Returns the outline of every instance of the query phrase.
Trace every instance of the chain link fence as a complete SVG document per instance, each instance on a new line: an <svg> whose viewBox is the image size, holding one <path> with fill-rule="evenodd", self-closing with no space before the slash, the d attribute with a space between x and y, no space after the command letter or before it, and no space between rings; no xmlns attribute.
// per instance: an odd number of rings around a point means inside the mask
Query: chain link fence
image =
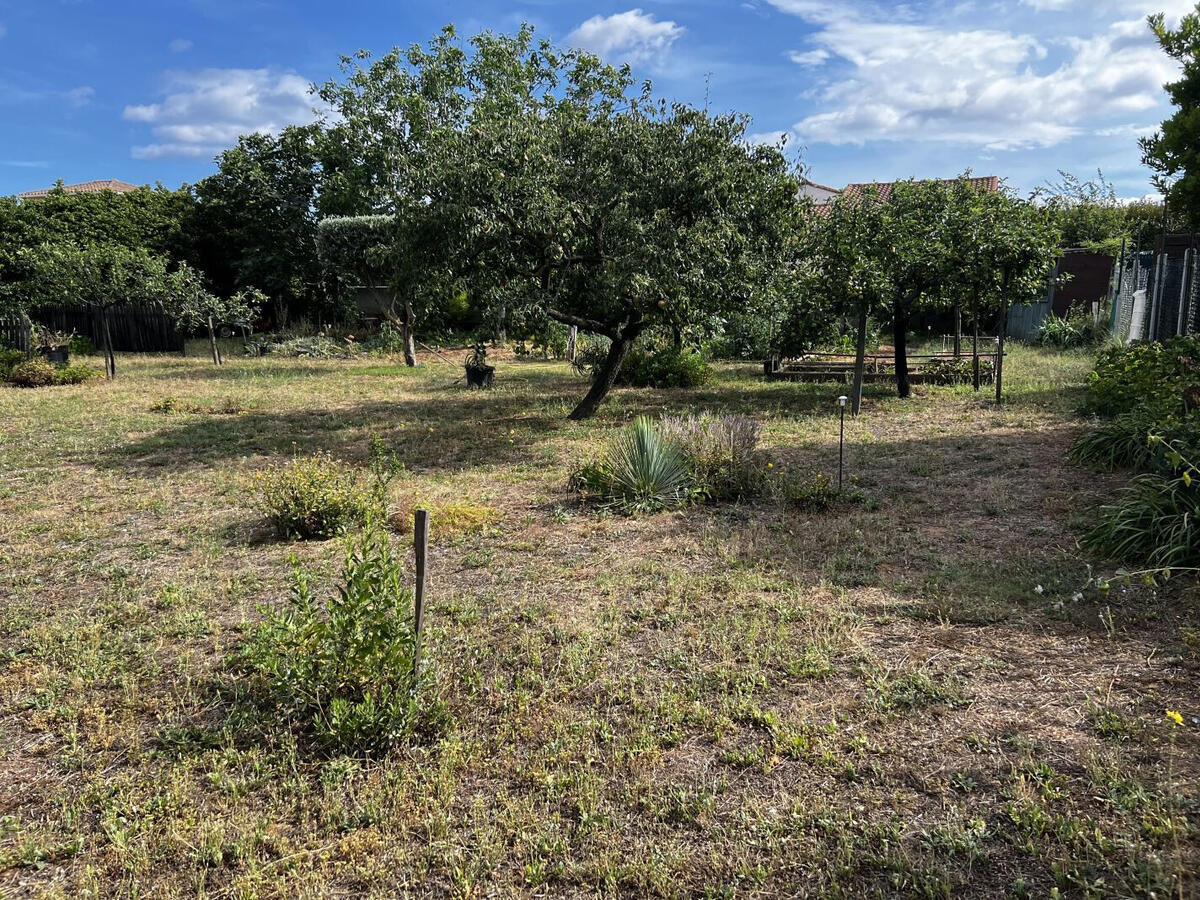
<svg viewBox="0 0 1200 900"><path fill-rule="evenodd" d="M1200 254L1190 248L1182 255L1174 256L1144 252L1131 255L1118 274L1119 287L1114 298L1113 333L1125 340L1166 340L1178 334L1194 334L1200 322Z"/></svg>

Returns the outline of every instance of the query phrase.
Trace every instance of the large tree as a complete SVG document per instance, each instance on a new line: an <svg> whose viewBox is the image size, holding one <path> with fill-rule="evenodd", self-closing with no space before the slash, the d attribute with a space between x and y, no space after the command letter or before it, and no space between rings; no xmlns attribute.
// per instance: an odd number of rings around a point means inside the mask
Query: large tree
<svg viewBox="0 0 1200 900"><path fill-rule="evenodd" d="M274 303L276 326L283 326L290 315L324 312L318 305L323 297L320 268L316 253L317 201L321 177L319 150L320 129L316 126L289 126L277 135L255 133L241 137L236 146L219 154L217 172L195 185L199 206L191 223L196 236L196 259L208 278L208 287L220 296L227 296L253 286L265 292Z"/></svg>
<svg viewBox="0 0 1200 900"><path fill-rule="evenodd" d="M369 193L394 191L392 202L377 205L395 214L394 284L418 304L460 288L495 316L523 316L528 322L548 318L609 339L611 348L588 393L572 413L573 419L591 416L610 389L633 342L651 327L679 329L753 302L785 277L797 228L796 173L777 148L753 146L746 140L747 120L654 101L647 88L635 93L631 75L583 52L557 50L524 28L513 36L482 34L464 48L449 28L428 47L393 54L367 68L353 68L342 88L327 85L322 93L340 109L340 133L366 148L358 157L384 160L401 169L385 179L343 176Z"/></svg>
<svg viewBox="0 0 1200 900"><path fill-rule="evenodd" d="M1168 28L1163 13L1148 16L1148 22L1162 49L1182 66L1181 78L1164 86L1175 111L1154 134L1140 140L1144 163L1154 169L1156 185L1167 198L1169 204L1194 224L1200 220L1200 4L1196 10L1182 17L1177 28Z"/></svg>

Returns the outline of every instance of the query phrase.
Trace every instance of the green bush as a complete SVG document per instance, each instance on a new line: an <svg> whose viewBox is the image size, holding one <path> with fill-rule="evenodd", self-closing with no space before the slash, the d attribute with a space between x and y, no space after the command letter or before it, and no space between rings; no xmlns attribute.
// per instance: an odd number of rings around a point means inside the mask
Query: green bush
<svg viewBox="0 0 1200 900"><path fill-rule="evenodd" d="M640 416L633 424L613 437L598 461L583 466L571 475L571 486L586 500L596 500L605 506L617 508L627 513L652 512L689 502L695 495L695 481L684 458L651 419Z"/></svg>
<svg viewBox="0 0 1200 900"><path fill-rule="evenodd" d="M58 367L55 372L55 384L62 385L70 385L83 383L103 376L103 371L84 364L70 364Z"/></svg>
<svg viewBox="0 0 1200 900"><path fill-rule="evenodd" d="M6 380L14 368L26 360L26 355L23 351L12 349L13 350L0 349L0 379Z"/></svg>
<svg viewBox="0 0 1200 900"><path fill-rule="evenodd" d="M1037 341L1042 346L1067 349L1096 345L1103 341L1108 334L1107 324L1103 319L1096 321L1089 313L1082 311L1068 311L1068 316L1060 318L1052 312L1047 315L1038 330Z"/></svg>
<svg viewBox="0 0 1200 900"><path fill-rule="evenodd" d="M257 490L260 502L267 516L283 536L304 539L328 539L364 523L374 507L373 499L359 474L327 453L319 453L314 455L294 458L290 463L256 474Z"/></svg>
<svg viewBox="0 0 1200 900"><path fill-rule="evenodd" d="M701 386L710 380L712 373L711 367L702 354L689 349L666 348L652 351L636 347L628 354L616 383L636 387L665 388L687 388Z"/></svg>
<svg viewBox="0 0 1200 900"><path fill-rule="evenodd" d="M699 416L677 417L664 417L659 426L666 439L680 453L691 472L697 492L713 500L733 500L758 495L766 482L766 463L757 449L762 426L750 418L739 415L713 415L705 413Z"/></svg>
<svg viewBox="0 0 1200 900"><path fill-rule="evenodd" d="M1106 416L1137 411L1159 422L1166 422L1181 417L1200 406L1200 338L1193 336L1175 337L1166 343L1142 342L1105 348L1098 353L1095 371L1088 377L1087 411Z"/></svg>
<svg viewBox="0 0 1200 900"><path fill-rule="evenodd" d="M233 669L249 678L251 694L272 718L312 738L322 749L335 754L382 754L444 725L442 705L429 697L432 683L426 669L414 674L415 634L412 623L412 593L405 588L401 559L392 551L385 531L371 527L348 550L337 590L319 600L309 575L295 562L290 602L254 630L232 658Z"/></svg>
<svg viewBox="0 0 1200 900"><path fill-rule="evenodd" d="M69 353L73 356L92 356L97 354L97 349L94 343L89 337L77 335L72 335L69 345Z"/></svg>
<svg viewBox="0 0 1200 900"><path fill-rule="evenodd" d="M24 387L36 387L52 385L56 383L56 366L40 357L35 358L21 362L12 367L7 376L6 380L13 384Z"/></svg>
<svg viewBox="0 0 1200 900"><path fill-rule="evenodd" d="M615 380L615 385L622 386L660 388L684 388L701 386L711 378L712 370L704 356L699 351L669 347L654 350L639 344L631 348ZM607 344L597 343L587 346L577 357L575 363L576 369L589 372L593 380L598 376L609 349Z"/></svg>

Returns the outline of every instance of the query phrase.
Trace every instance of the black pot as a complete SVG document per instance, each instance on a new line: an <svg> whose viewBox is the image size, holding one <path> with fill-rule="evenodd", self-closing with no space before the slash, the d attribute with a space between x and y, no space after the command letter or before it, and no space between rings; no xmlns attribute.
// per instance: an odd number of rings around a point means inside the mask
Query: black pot
<svg viewBox="0 0 1200 900"><path fill-rule="evenodd" d="M41 356L51 363L60 364L67 364L69 361L69 345L61 345L57 346L44 346L39 348L39 352Z"/></svg>
<svg viewBox="0 0 1200 900"><path fill-rule="evenodd" d="M467 384L470 387L490 387L494 378L495 367L486 365L480 366L469 366L464 366L466 374Z"/></svg>

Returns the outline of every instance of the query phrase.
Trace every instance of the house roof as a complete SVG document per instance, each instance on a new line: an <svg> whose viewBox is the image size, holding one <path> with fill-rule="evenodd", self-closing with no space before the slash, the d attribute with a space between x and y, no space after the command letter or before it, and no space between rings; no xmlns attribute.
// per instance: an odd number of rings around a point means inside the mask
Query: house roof
<svg viewBox="0 0 1200 900"><path fill-rule="evenodd" d="M803 185L813 187L822 190L828 191L835 194L842 193L839 189L807 179L801 179Z"/></svg>
<svg viewBox="0 0 1200 900"><path fill-rule="evenodd" d="M63 190L68 193L99 193L105 191L112 191L118 193L130 192L139 189L136 185L115 179L97 180L62 186ZM34 199L47 197L55 188L47 189L37 189L18 193L16 196L20 199Z"/></svg>
<svg viewBox="0 0 1200 900"><path fill-rule="evenodd" d="M872 182L870 183L852 183L847 185L842 193L849 196L863 195L869 189L874 188L880 200L887 201L893 193L895 182ZM972 187L983 192L991 193L999 190L999 176L984 176L984 177L966 179ZM936 179L944 184L955 184L959 179Z"/></svg>

